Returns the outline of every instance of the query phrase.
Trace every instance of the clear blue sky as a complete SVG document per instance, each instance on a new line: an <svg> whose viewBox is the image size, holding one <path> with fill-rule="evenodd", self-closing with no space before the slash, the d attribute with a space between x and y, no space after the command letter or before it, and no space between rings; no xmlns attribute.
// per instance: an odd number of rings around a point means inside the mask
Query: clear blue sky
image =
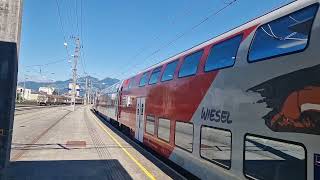
<svg viewBox="0 0 320 180"><path fill-rule="evenodd" d="M78 68L80 75L84 75L84 69L89 75L100 78L110 77L117 78L125 78L140 70L224 32L282 5L286 4L292 0L239 0L221 13L211 18L200 26L177 41L171 46L163 49L151 57L147 58L153 52L182 33L187 31L193 26L198 23L211 13L225 6L229 0L204 0L200 1L174 0L163 0L159 1L141 0L134 1L130 0L82 0L83 14L81 19L80 0L59 0L60 8L64 30L71 54L74 50L74 45L71 35L77 35L76 8L78 9L79 29L82 23L82 34L81 39L83 47L82 51L84 56L82 63L80 60ZM65 80L71 77L71 66L67 61L67 54L63 45L64 41L55 0L25 0L24 4L19 72L19 80L23 79L25 73L29 79L41 81L58 80ZM27 66L54 62L64 60L54 64L44 66L40 68L36 66L27 67ZM75 7L78 1L78 8Z"/></svg>

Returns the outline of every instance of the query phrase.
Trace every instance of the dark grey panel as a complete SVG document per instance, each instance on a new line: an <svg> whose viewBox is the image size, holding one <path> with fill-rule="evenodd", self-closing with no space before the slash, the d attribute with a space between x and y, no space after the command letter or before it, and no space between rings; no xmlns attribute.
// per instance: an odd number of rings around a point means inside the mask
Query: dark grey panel
<svg viewBox="0 0 320 180"><path fill-rule="evenodd" d="M16 88L17 80L17 66L18 62L17 58L17 47L16 43L0 42L0 85L1 83L0 90L0 169L4 167L9 158L10 154L11 140L11 136L12 132L11 131L13 123L13 116L14 112Z"/></svg>

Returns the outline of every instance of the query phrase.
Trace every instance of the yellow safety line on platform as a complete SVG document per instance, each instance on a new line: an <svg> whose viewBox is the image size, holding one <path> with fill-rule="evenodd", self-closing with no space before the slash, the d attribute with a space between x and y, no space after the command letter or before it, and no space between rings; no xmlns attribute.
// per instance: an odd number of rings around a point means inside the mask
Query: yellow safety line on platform
<svg viewBox="0 0 320 180"><path fill-rule="evenodd" d="M142 164L128 152L114 136L96 119L97 118L93 116L92 113L90 113L93 118L97 123L111 138L114 142L116 142L121 149L126 153L129 158L133 160L138 167L151 179L153 180L157 180L156 179Z"/></svg>

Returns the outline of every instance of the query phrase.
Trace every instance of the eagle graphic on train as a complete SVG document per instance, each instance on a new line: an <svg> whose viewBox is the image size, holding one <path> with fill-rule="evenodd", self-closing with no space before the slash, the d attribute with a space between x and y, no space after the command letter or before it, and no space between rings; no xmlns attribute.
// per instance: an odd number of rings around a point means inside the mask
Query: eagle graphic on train
<svg viewBox="0 0 320 180"><path fill-rule="evenodd" d="M320 135L320 64L315 66L300 70L274 78L249 89L248 91L259 93L263 98L256 103L267 103L267 108L271 108L271 111L263 117L267 126L272 130L278 132L291 132L313 134Z"/></svg>

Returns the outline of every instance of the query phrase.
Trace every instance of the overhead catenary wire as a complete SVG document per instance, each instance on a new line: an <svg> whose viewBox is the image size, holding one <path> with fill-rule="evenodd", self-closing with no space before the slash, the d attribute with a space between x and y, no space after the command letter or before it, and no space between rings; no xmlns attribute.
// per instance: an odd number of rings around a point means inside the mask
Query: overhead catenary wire
<svg viewBox="0 0 320 180"><path fill-rule="evenodd" d="M81 41L80 49L81 48L79 59L80 59L80 63L84 75L87 75L86 66L83 50L83 1L81 0L66 0L62 1L66 3L62 4L65 6L64 11L64 13L61 12L61 5L58 0L56 0L57 7L59 16L59 20L60 24L62 30L65 43L67 43L67 37L74 39L76 35ZM65 29L66 29L63 25L63 17L68 23L69 21L69 28L71 31L69 35L66 35ZM68 61L71 57L69 50L67 54L69 56ZM67 16L62 16L62 14L64 14ZM68 48L68 46L65 47Z"/></svg>
<svg viewBox="0 0 320 180"><path fill-rule="evenodd" d="M80 31L79 35L81 39L81 45L82 43L81 47L82 51L80 53L81 58L80 56L81 64L82 68L85 75L88 75L86 65L86 61L84 53L84 44L83 27L84 19L83 12L84 14L83 9L83 0L80 0Z"/></svg>
<svg viewBox="0 0 320 180"><path fill-rule="evenodd" d="M75 25L74 24L75 22L73 18L74 14L72 13L74 12L73 9L73 5L72 0L65 0L66 2L66 16L67 16L66 18L69 22L71 31L69 37L73 36L74 35L75 27L74 29Z"/></svg>
<svg viewBox="0 0 320 180"><path fill-rule="evenodd" d="M65 62L65 59L59 59L61 60L57 60L49 62L42 64L28 65L23 67L31 67L46 66L56 64L63 62Z"/></svg>
<svg viewBox="0 0 320 180"><path fill-rule="evenodd" d="M61 12L60 7L58 0L55 0L58 12L59 20L60 25L63 36L64 41L66 42L66 37L64 28L62 20Z"/></svg>
<svg viewBox="0 0 320 180"><path fill-rule="evenodd" d="M190 32L194 30L207 21L211 18L217 15L226 9L234 4L240 0L222 0L224 5L225 3L226 5L217 11L211 13L199 22L186 31L176 36L175 38L159 47L158 49L154 51L141 61L140 61L132 67L129 68L133 69L135 68L139 65L146 62L153 56L158 53L162 50L172 45L177 41L186 35ZM296 0L285 0L278 4L281 6L285 5ZM125 75L131 72L129 70L126 71L121 72L114 77L121 76ZM277 6L272 9L280 8L279 7L279 5L277 5ZM132 74L137 72L132 72L130 73ZM266 14L268 12L267 10ZM143 63L140 63L141 62Z"/></svg>
<svg viewBox="0 0 320 180"><path fill-rule="evenodd" d="M232 0L230 3L226 4L227 5L223 7L217 11L211 14L210 14L203 19L198 23L194 25L189 29L183 32L178 35L173 39L170 41L169 41L161 46L160 47L145 58L144 59L143 61L146 61L154 55L156 54L165 48L169 47L170 46L180 39L186 35L190 32L194 30L207 21L214 16L218 15L220 13L224 10L226 9L235 3L238 0ZM138 64L134 67L136 67L140 64Z"/></svg>
<svg viewBox="0 0 320 180"><path fill-rule="evenodd" d="M151 47L149 46L151 45L147 44L145 45L141 48L139 49L137 53L130 58L131 60L135 59L142 54L148 49ZM192 13L193 6L187 8L185 8L182 14L184 19L186 19L188 15L189 16L193 14ZM178 17L176 17L179 15L176 15L177 16L171 19L173 20L169 21L169 23L171 26L176 24ZM161 34L157 34L156 36L153 36L152 41L156 41L162 38ZM132 60L133 63L130 63L126 65L128 67L122 72L126 72L129 71L131 67L129 66L134 65L134 60L133 62Z"/></svg>
<svg viewBox="0 0 320 180"><path fill-rule="evenodd" d="M77 36L80 36L79 24L79 20L78 7L78 0L75 0L75 8L76 22L76 29L77 27L76 31L77 33L76 32Z"/></svg>
<svg viewBox="0 0 320 180"><path fill-rule="evenodd" d="M183 32L177 35L176 37L169 41L163 44L158 48L141 61L138 62L140 63L136 63L133 67L130 68L132 69L136 68L139 65L146 62L153 56L158 53L162 50L172 45L180 39L187 35L190 31L191 32L213 17L214 17L223 11L237 2L239 0L232 0L224 6L216 11L213 12L206 16L199 22L194 25L190 28ZM123 72L116 75L125 75L129 72L127 71Z"/></svg>
<svg viewBox="0 0 320 180"><path fill-rule="evenodd" d="M75 16L75 27L76 25L75 35L77 39L78 44L77 45L78 51L78 55L77 57L80 62L80 64L82 68L83 73L87 80L88 74L86 70L86 65L84 55L84 51L83 46L84 48L83 26L83 2L84 1L80 0L80 5L78 1L79 0L76 0L74 6L75 4L75 10L74 8ZM86 90L85 94L86 98L88 95L90 98L90 91L87 87ZM79 74L75 74L73 79L75 79L73 84L78 83L76 79L78 78L75 76L79 76ZM80 77L79 78L80 80Z"/></svg>
<svg viewBox="0 0 320 180"><path fill-rule="evenodd" d="M234 3L239 0L232 0L231 2L227 4L223 7L217 11L214 12L210 14L203 19L198 23L191 27L190 29L183 32L174 38L158 48L158 49L154 51L149 55L145 58L144 57L144 61L149 60L147 59L151 57L162 50L163 48L168 47L178 40L184 36L189 32L192 31L207 21L214 16L217 15L230 6L234 4ZM116 77L122 75L124 75L129 72L128 71L124 71L124 72L116 74L115 78ZM134 68L138 66L138 65L142 63L139 63L134 65ZM156 38L160 38L160 35L156 37ZM138 56L139 55L135 55L134 57ZM140 51L139 52L140 54Z"/></svg>
<svg viewBox="0 0 320 180"><path fill-rule="evenodd" d="M43 76L44 70L43 72L44 67L45 67L56 64L60 63L65 62L65 59L59 59L61 60L57 60L49 62L42 64L37 64L31 65L23 66L22 65L23 69L29 69L26 71L28 71L31 72L29 71L38 72L36 73L41 75L39 76Z"/></svg>
<svg viewBox="0 0 320 180"><path fill-rule="evenodd" d="M84 75L88 75L88 73L86 71L84 61L84 57L82 51L80 51L80 59L81 65Z"/></svg>
<svg viewBox="0 0 320 180"><path fill-rule="evenodd" d="M84 53L84 45L83 28L83 2L84 1L80 0L80 6L77 1L75 4L76 8L75 9L76 18L77 30L76 28L77 35L81 41L81 44L80 49L81 49L79 58L81 67L84 75L87 76L88 76L87 70L86 69L86 65Z"/></svg>
<svg viewBox="0 0 320 180"><path fill-rule="evenodd" d="M56 0L56 2L58 13L60 25L63 36L64 42L65 43L67 43L65 32L62 20L60 6L58 0ZM70 54L68 48L66 44L65 45L64 43L65 47L67 54L69 60Z"/></svg>
<svg viewBox="0 0 320 180"><path fill-rule="evenodd" d="M84 19L83 18L83 0L80 0L80 37L84 38L83 37L83 23Z"/></svg>

